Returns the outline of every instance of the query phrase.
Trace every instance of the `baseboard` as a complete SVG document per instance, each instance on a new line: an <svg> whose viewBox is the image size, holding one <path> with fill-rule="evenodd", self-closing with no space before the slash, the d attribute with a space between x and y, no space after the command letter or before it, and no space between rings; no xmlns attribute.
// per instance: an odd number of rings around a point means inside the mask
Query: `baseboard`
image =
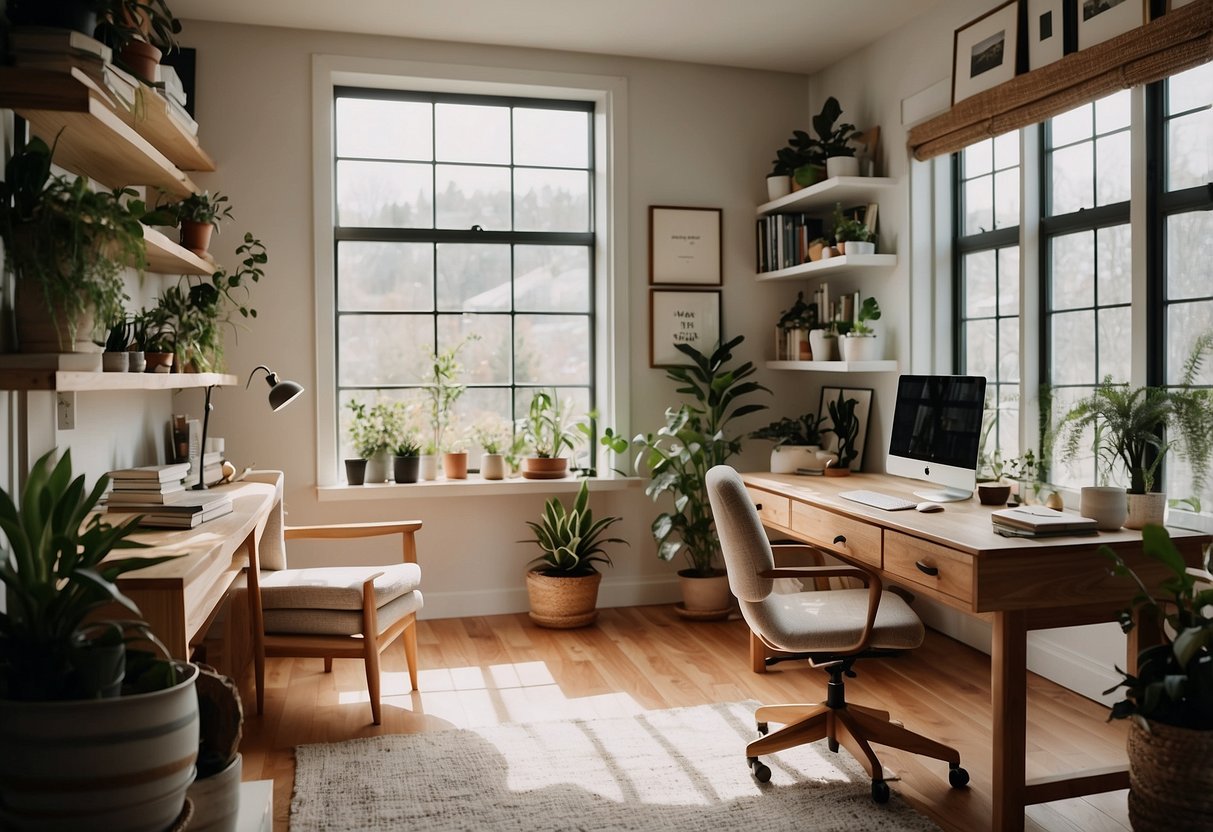
<svg viewBox="0 0 1213 832"><path fill-rule="evenodd" d="M519 613L529 611L528 595L524 586L506 589L447 592L426 592L423 585L422 589L425 605L417 616L422 619L435 619ZM611 580L606 576L599 587L598 608L638 606L673 603L681 599L676 576Z"/></svg>

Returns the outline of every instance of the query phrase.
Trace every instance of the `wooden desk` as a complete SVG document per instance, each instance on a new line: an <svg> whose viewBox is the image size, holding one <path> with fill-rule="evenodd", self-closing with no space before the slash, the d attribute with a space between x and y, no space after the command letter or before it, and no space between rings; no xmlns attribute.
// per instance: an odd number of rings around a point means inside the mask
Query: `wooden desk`
<svg viewBox="0 0 1213 832"><path fill-rule="evenodd" d="M766 527L875 571L887 582L898 583L949 607L992 620L991 682L993 719L993 830L1023 830L1024 806L1129 786L1125 766L1026 781L1027 632L1031 630L1112 621L1136 593L1129 580L1109 575L1109 561L1096 552L1101 543L1111 546L1153 587L1170 573L1140 550L1141 534L1125 529L1088 536L1036 539L1000 537L991 530L991 508L974 500L945 504L944 512L884 511L840 498L838 492L863 489L911 499L919 483L885 475L867 474L836 478L750 473L741 475ZM1170 532L1188 563L1195 565L1209 536L1177 529ZM1129 639L1127 661L1132 669L1147 628L1135 628Z"/></svg>
<svg viewBox="0 0 1213 832"><path fill-rule="evenodd" d="M151 545L149 549L121 550L115 556L132 557L174 554L182 557L122 576L118 581L120 589L139 606L144 618L177 659L189 659L190 644L205 631L232 585L248 562L248 546L258 546L271 514L282 500L282 474L274 471L273 482L243 482L212 488L211 493L230 495L233 501L233 512L187 530L148 530L132 535L133 539Z"/></svg>

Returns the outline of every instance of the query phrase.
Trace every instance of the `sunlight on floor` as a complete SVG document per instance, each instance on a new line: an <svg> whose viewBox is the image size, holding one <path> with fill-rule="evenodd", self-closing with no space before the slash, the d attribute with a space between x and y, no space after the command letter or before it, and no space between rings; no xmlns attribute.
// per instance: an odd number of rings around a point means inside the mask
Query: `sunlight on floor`
<svg viewBox="0 0 1213 832"><path fill-rule="evenodd" d="M544 661L422 670L419 674L419 692L410 692L407 672L382 672L381 677L381 697L384 708L397 708L449 721L456 727L467 728L501 723L633 715L644 710L629 694L619 692L574 698L567 697L557 684ZM343 704L367 703L369 694L360 684L357 688L338 692L338 703Z"/></svg>

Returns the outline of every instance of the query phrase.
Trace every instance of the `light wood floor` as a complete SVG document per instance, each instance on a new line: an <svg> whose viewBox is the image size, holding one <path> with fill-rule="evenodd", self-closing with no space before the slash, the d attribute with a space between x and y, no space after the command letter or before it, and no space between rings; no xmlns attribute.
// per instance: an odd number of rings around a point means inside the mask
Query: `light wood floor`
<svg viewBox="0 0 1213 832"><path fill-rule="evenodd" d="M268 659L265 715L257 717L249 679L245 683L244 779L274 779L274 830L287 830L296 745L392 733L440 730L552 716L589 717L643 709L658 709L751 699L766 703L819 701L824 697L826 674L798 663L780 664L764 675L748 671L746 626L739 620L711 623L682 621L670 605L602 610L597 626L574 632L535 628L523 614L419 622L421 692L408 694L402 647L393 646L384 656L384 718L381 727L371 726L361 661L336 660L333 674L325 675L320 659ZM945 765L883 750L882 762L903 778L892 787L946 829L967 832L988 828L990 805L990 717L989 664L987 656L931 631L923 648L891 660L868 660L857 665L858 678L847 681L848 701L885 707L906 726L958 747L973 780L968 790L949 790ZM1107 709L1038 677L1029 676L1028 776L1124 762L1124 724L1105 724ZM1128 829L1125 791L1030 807L1027 829L1063 832L1121 832ZM738 748L738 777L750 776Z"/></svg>

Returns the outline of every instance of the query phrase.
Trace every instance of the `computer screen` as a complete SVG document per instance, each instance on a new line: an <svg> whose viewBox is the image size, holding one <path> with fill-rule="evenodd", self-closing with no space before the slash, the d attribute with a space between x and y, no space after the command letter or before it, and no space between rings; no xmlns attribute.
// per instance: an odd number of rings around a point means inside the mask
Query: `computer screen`
<svg viewBox="0 0 1213 832"><path fill-rule="evenodd" d="M924 499L943 502L970 498L976 486L976 473L985 400L986 378L976 376L902 375L899 380L886 468L888 473L927 481L940 486L941 490L914 492Z"/></svg>

